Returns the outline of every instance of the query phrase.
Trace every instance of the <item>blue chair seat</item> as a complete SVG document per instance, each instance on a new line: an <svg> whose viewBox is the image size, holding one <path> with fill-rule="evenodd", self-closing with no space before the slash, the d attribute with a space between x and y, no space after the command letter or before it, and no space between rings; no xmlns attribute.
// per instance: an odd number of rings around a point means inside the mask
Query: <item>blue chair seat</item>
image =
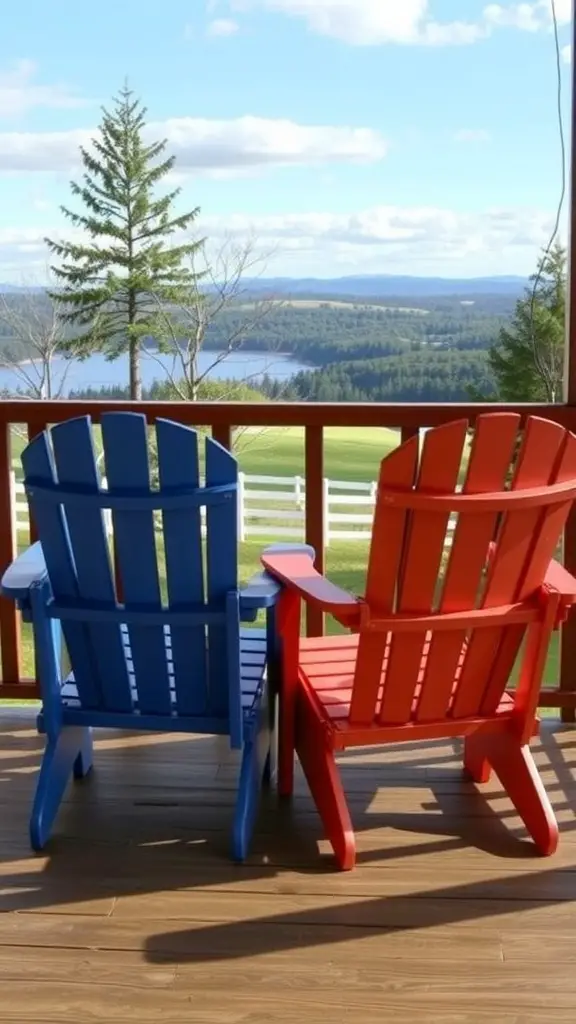
<svg viewBox="0 0 576 1024"><path fill-rule="evenodd" d="M254 628L240 628L240 642L241 698L245 732L251 728L262 698L267 676L267 643L265 630ZM82 708L73 671L64 680L61 689L61 695L64 711L64 722L66 719L66 709L76 710ZM127 626L122 625L121 628L135 716L139 714L138 695ZM164 626L167 668L169 680L170 698L173 708L172 717L178 718L175 683L172 662L170 627ZM138 729L138 724L135 720L134 728ZM87 710L86 715L92 714Z"/></svg>

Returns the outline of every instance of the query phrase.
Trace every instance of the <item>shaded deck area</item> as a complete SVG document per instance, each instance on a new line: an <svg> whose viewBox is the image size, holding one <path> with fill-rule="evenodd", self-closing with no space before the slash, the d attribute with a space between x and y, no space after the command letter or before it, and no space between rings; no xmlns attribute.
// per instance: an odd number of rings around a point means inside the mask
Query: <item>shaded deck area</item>
<svg viewBox="0 0 576 1024"><path fill-rule="evenodd" d="M576 1020L576 729L546 726L534 748L562 828L559 854L546 861L535 856L496 780L485 788L488 800L461 776L459 744L431 744L349 752L340 759L358 838L358 868L351 874L335 873L302 777L292 807L279 807L273 793L266 799L249 864L239 868L228 862L229 826L235 794L236 765L225 740L98 733L93 777L71 788L47 856L33 856L27 843L27 819L41 743L35 733L33 716L3 707L0 722L0 1021L57 1023L85 1021L196 1022L200 1024L354 1024L375 1024L390 1020L439 1024L555 1022Z"/></svg>

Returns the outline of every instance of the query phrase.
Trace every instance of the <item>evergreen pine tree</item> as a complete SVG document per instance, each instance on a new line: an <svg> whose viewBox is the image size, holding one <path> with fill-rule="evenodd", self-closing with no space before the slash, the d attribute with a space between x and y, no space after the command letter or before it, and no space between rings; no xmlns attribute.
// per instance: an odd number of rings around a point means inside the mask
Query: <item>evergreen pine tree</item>
<svg viewBox="0 0 576 1024"><path fill-rule="evenodd" d="M489 364L496 383L498 400L513 401L561 402L564 370L566 294L566 251L559 242L548 252L544 253L526 294L518 301L510 326L501 329L498 341L489 351Z"/></svg>
<svg viewBox="0 0 576 1024"><path fill-rule="evenodd" d="M173 234L188 228L198 216L199 208L180 215L173 212L173 205L181 189L176 189L157 197L154 190L174 166L175 157L158 160L166 148L166 140L146 145L144 139L146 110L126 85L115 100L113 111L104 110L98 136L93 141L93 150L80 149L84 172L81 183L71 182L72 193L84 207L83 213L61 208L69 221L88 236L87 242L57 242L46 238L50 251L60 261L52 268L59 286L53 297L57 299L65 322L75 327L74 336L68 344L69 349L81 357L102 350L111 360L128 351L130 398L140 399L142 394L140 351L143 338L152 334L158 302L165 304L176 303L187 294L195 275L183 264L186 257L192 256L202 242L170 245Z"/></svg>

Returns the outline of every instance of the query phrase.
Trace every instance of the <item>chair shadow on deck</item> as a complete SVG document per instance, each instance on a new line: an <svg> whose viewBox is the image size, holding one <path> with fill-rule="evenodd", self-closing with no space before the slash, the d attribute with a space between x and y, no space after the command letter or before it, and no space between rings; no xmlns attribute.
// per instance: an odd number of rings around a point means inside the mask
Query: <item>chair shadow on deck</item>
<svg viewBox="0 0 576 1024"><path fill-rule="evenodd" d="M360 763L363 751L345 754L341 762L359 842L358 866L384 869L342 877L321 849L322 830L303 783L291 805L279 804L272 789L265 797L252 854L243 867L229 863L227 827L235 795L234 764L216 761L214 741L207 737L173 739L151 734L97 737L94 775L70 789L53 839L44 856L33 855L27 848L27 819L41 744L31 720L4 727L0 749L0 801L4 806L0 836L0 911L30 911L78 905L78 915L89 901L167 893L226 892L233 902L237 893L254 897L254 915L249 920L201 921L187 927L147 937L145 951L149 961L195 961L236 958L350 939L351 926L378 934L405 929L422 929L517 912L521 905L554 906L576 900L576 860L568 866L574 885L566 885L567 867L506 871L507 859L537 859L522 829L507 824L514 811L500 807L504 794L494 785L487 795L458 776L459 753L411 744L391 750L392 761ZM546 785L559 816L561 834L576 829L576 791L571 736L546 729L535 747L545 764ZM466 850L480 851L494 858L491 879L446 885L446 867L434 880L432 863L418 858L462 850L461 870L467 871ZM282 898L331 895L330 906L282 911ZM402 893L394 892L395 871L402 860L415 869L413 890L404 880ZM258 902L278 897L279 913L258 915Z"/></svg>
<svg viewBox="0 0 576 1024"><path fill-rule="evenodd" d="M481 925L483 920L518 915L521 909L526 909L525 880L514 873L498 879L505 897L495 898L493 882L475 882L413 892L409 895L390 895L340 904L335 896L333 906L253 918L248 921L230 921L214 924L198 923L193 927L156 934L146 942L145 956L151 963L198 963L208 961L248 959L262 955L349 942L351 938L379 937L461 924L472 921ZM531 875L531 880L544 894L538 898L538 908L549 908L576 900L576 896L560 896L554 882L558 871L548 869Z"/></svg>

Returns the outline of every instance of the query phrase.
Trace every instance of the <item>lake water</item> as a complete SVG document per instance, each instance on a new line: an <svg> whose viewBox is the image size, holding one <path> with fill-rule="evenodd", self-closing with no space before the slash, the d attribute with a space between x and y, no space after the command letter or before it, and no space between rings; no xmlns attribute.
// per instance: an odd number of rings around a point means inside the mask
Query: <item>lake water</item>
<svg viewBox="0 0 576 1024"><path fill-rule="evenodd" d="M76 390L128 384L128 357L124 355L110 363L102 354L94 354L82 362L56 358L53 362L54 392L65 376L62 398ZM265 374L277 380L286 380L296 373L310 368L285 355L277 353L239 351L227 357L207 374L210 379L234 379L248 382L256 381ZM164 381L168 379L167 371L177 377L172 356L143 352L141 364L143 385L148 388L155 380ZM32 379L37 380L34 366L28 365L17 370L0 367L0 389L26 390L26 383L22 376L24 372ZM217 352L200 353L198 364L200 373L204 373L217 357Z"/></svg>

